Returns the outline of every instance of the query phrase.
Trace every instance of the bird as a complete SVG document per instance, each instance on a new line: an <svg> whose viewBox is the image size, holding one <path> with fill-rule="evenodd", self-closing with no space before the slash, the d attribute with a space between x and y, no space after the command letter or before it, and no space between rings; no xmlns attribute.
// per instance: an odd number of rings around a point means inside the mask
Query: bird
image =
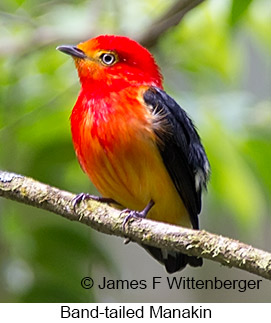
<svg viewBox="0 0 271 323"><path fill-rule="evenodd" d="M113 35L101 35L75 45L60 45L56 49L73 57L81 85L81 89L70 116L72 139L77 158L82 169L88 176L101 195L98 200L110 203L120 209L131 211L125 221L129 220L130 215L195 229L199 229L198 215L201 211L201 192L206 188L210 172L210 165L198 133L191 119L175 100L164 91L162 74L152 54L137 42L125 36ZM202 258L162 249L141 244L149 253L164 266L168 273L173 273L182 269L188 264L194 267L203 266ZM82 193L77 195L77 201L94 196Z"/></svg>

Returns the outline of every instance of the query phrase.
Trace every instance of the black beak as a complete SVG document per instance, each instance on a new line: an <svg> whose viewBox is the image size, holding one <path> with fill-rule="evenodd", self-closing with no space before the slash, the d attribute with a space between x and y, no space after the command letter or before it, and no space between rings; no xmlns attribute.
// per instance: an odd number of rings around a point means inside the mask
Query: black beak
<svg viewBox="0 0 271 323"><path fill-rule="evenodd" d="M75 46L69 45L60 45L62 46L58 46L56 49L66 54L76 57L81 58L83 59L87 57L84 52Z"/></svg>

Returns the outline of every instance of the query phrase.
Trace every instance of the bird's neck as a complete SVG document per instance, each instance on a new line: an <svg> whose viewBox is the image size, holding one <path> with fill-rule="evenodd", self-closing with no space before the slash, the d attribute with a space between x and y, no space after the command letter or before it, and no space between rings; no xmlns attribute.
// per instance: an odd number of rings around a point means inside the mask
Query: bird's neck
<svg viewBox="0 0 271 323"><path fill-rule="evenodd" d="M81 91L84 95L87 100L98 100L111 96L112 93L117 93L121 91L131 84L129 84L123 80L113 83L113 84L105 80L101 81L94 80L90 80L87 82L82 82L82 87Z"/></svg>
<svg viewBox="0 0 271 323"><path fill-rule="evenodd" d="M111 75L108 77L103 77L99 78L95 77L90 77L89 74L85 75L79 74L80 79L82 87L82 91L87 98L88 99L100 99L111 96L113 92L114 93L118 93L128 88L134 87L135 88L139 88L143 86L156 86L163 89L161 78L156 78L149 75L144 74L135 76L131 75Z"/></svg>

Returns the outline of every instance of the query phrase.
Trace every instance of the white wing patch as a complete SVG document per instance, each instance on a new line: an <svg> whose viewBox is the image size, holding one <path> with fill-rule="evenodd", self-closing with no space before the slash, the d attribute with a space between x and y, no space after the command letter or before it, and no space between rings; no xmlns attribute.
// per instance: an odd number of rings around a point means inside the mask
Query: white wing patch
<svg viewBox="0 0 271 323"><path fill-rule="evenodd" d="M206 160L204 164L203 168L198 168L195 173L195 187L197 192L203 188L204 187L206 187L206 184L208 180L210 172L210 166L208 161Z"/></svg>

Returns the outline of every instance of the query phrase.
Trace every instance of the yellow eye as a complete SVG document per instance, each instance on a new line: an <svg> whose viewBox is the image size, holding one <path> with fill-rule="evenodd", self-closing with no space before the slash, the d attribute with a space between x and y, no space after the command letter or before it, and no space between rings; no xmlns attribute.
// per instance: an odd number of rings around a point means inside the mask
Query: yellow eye
<svg viewBox="0 0 271 323"><path fill-rule="evenodd" d="M99 58L100 58L100 61L105 65L109 66L113 65L116 61L117 60L115 55L112 53L102 53Z"/></svg>

